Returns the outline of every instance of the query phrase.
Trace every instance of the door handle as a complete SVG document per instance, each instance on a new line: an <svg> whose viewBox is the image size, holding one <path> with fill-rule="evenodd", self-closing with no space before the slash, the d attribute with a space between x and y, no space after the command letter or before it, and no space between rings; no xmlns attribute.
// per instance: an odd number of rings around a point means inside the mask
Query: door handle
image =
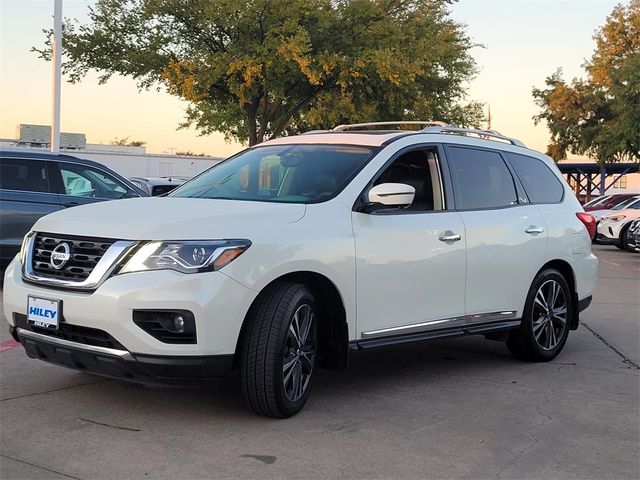
<svg viewBox="0 0 640 480"><path fill-rule="evenodd" d="M544 232L544 228L535 226L532 225L525 230L526 233L531 234L539 234Z"/></svg>
<svg viewBox="0 0 640 480"><path fill-rule="evenodd" d="M445 241L443 242L452 241L457 241L461 240L461 235L448 230L440 235L439 238L440 241Z"/></svg>
<svg viewBox="0 0 640 480"><path fill-rule="evenodd" d="M80 205L80 203L78 202L68 202L63 204L63 206L66 208L72 207Z"/></svg>

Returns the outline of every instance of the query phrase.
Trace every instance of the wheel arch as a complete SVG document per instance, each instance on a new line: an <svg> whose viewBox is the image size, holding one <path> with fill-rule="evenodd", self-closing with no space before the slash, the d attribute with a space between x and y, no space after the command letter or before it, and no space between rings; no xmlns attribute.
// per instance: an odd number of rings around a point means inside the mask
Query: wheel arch
<svg viewBox="0 0 640 480"><path fill-rule="evenodd" d="M579 321L578 300L575 273L570 263L565 260L559 259L555 259L546 263L539 269L534 278L546 269L556 269L564 277L571 291L572 302L573 306L573 314L570 320L570 329L574 330L578 328Z"/></svg>
<svg viewBox="0 0 640 480"><path fill-rule="evenodd" d="M252 303L245 315L237 342L235 359L240 359L239 355L248 320L254 308L262 297L270 288L275 283L284 281L302 284L310 289L317 301L320 312L320 317L328 320L320 322L318 360L323 367L340 370L346 368L349 348L349 337L345 306L341 293L333 281L321 273L310 271L294 271L282 275L272 280L262 288Z"/></svg>
<svg viewBox="0 0 640 480"><path fill-rule="evenodd" d="M622 248L626 248L626 245L627 233L633 221L633 219L623 225L620 230L619 237L618 235L618 240Z"/></svg>

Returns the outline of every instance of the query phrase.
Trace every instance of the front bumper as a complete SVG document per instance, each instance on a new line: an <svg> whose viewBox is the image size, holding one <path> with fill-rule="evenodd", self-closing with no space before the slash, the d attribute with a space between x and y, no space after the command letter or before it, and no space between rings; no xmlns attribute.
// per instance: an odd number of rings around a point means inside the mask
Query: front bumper
<svg viewBox="0 0 640 480"><path fill-rule="evenodd" d="M597 227L596 235L596 239L598 243L607 244L614 244L618 242L621 228L621 225L618 223L613 223L605 219L598 222Z"/></svg>
<svg viewBox="0 0 640 480"><path fill-rule="evenodd" d="M20 262L16 258L6 270L4 285L4 315L11 326L16 327L16 318L26 316L28 294L61 301L61 325L105 332L124 350L135 358L142 356L161 357L207 357L234 354L244 317L257 293L219 272L186 275L171 271L140 272L115 276L108 279L94 292L77 292L27 283L22 279ZM133 322L133 310L174 310L192 311L196 325L196 343L187 344L165 343L155 338Z"/></svg>
<svg viewBox="0 0 640 480"><path fill-rule="evenodd" d="M195 386L204 385L217 378L226 375L233 367L233 355L203 356L160 356L136 354L123 350L81 344L31 331L18 327L11 327L13 336L22 344L28 356L54 364L111 378L149 385Z"/></svg>
<svg viewBox="0 0 640 480"><path fill-rule="evenodd" d="M611 245L615 243L615 240L602 234L603 233L597 233L594 239L594 242L598 244L605 245Z"/></svg>

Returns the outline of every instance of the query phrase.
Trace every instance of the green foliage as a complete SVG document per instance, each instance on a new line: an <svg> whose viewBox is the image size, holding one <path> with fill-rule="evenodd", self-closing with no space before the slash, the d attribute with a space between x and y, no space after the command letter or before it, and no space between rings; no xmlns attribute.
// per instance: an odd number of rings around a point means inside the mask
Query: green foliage
<svg viewBox="0 0 640 480"><path fill-rule="evenodd" d="M111 145L122 146L131 146L138 147L146 145L146 142L137 140L129 141L129 136L121 138L116 137L112 140L110 142Z"/></svg>
<svg viewBox="0 0 640 480"><path fill-rule="evenodd" d="M533 97L543 111L534 118L536 123L545 120L552 134L548 152L556 160L565 159L568 151L593 156L601 164L608 161L640 160L640 0L633 0L626 6L616 6L606 23L595 35L596 49L590 60L585 65L587 80L575 79L569 83L563 81L561 69L546 79L547 89L533 89Z"/></svg>
<svg viewBox="0 0 640 480"><path fill-rule="evenodd" d="M437 119L464 126L477 126L482 120L482 107L476 103L464 104L465 84L475 73L475 64L469 53L472 43L461 26L450 18L448 8L451 0L98 0L89 13L90 22L85 25L65 20L63 45L66 52L64 72L72 82L77 82L90 70L97 70L103 83L113 74L133 77L141 88L164 86L169 92L189 102L184 126L194 125L202 135L221 130L227 136L253 145L269 138L310 129L329 128L340 123L386 120ZM50 43L43 49L33 49L44 58L50 58Z"/></svg>
<svg viewBox="0 0 640 480"><path fill-rule="evenodd" d="M197 154L189 150L185 150L187 151L177 151L176 154L178 156L191 156L206 157L209 156L205 153L201 153Z"/></svg>

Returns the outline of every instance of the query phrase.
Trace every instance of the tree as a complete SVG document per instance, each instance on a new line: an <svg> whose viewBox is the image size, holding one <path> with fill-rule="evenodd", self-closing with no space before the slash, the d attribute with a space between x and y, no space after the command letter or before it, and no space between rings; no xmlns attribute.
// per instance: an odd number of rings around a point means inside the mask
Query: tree
<svg viewBox="0 0 640 480"><path fill-rule="evenodd" d="M533 119L537 122L545 120L551 133L551 141L547 152L556 160L565 159L568 151L592 156L601 164L611 161L640 160L640 0L633 0L626 6L618 5L607 19L606 24L595 34L596 48L590 60L584 65L587 75L586 80L576 79L569 83L563 81L561 69L546 79L547 89L532 89L536 104L544 110Z"/></svg>
<svg viewBox="0 0 640 480"><path fill-rule="evenodd" d="M209 156L204 152L197 154L189 150L185 150L187 151L177 151L176 154L178 156L195 156L204 157Z"/></svg>
<svg viewBox="0 0 640 480"><path fill-rule="evenodd" d="M88 25L65 19L63 43L66 59L62 69L71 82L77 82L90 70L97 70L103 83L115 74L133 77L141 88L160 87L189 102L183 127L193 125L202 135L221 130L226 136L252 145L277 136L311 129L331 127L339 123L378 120L438 119L465 126L477 126L482 120L482 106L474 102L465 104L465 83L475 74L475 64L469 53L472 44L461 25L450 18L448 6L453 0L168 0L97 0L95 7L90 7ZM45 59L50 59L50 44L48 40L44 49L33 48Z"/></svg>
<svg viewBox="0 0 640 480"><path fill-rule="evenodd" d="M121 138L115 137L114 140L109 141L111 145L122 146L129 146L138 147L146 145L146 142L144 141L135 140L129 141L129 136L126 137Z"/></svg>

